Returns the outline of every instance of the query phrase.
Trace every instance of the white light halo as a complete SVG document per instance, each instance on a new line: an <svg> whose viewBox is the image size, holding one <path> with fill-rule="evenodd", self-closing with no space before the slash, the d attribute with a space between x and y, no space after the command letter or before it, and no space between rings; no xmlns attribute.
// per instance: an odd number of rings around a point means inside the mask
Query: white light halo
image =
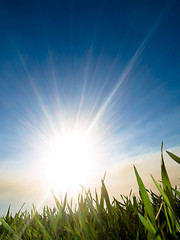
<svg viewBox="0 0 180 240"><path fill-rule="evenodd" d="M47 149L46 148L45 167L45 174L49 183L50 187L57 191L65 192L70 190L74 190L80 183L81 185L85 184L92 170L92 165L94 154L92 145L90 141L87 136L82 134L80 130L75 132L67 133L62 136L57 136L53 138L51 137L46 145Z"/></svg>

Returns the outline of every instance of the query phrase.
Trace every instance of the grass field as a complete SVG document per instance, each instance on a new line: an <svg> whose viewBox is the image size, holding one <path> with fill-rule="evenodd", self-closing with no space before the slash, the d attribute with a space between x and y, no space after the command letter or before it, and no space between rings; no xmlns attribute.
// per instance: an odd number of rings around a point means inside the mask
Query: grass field
<svg viewBox="0 0 180 240"><path fill-rule="evenodd" d="M31 211L21 211L21 209L13 216L9 207L6 216L0 218L0 239L45 239L49 240L56 239L82 239L86 240L95 239L180 239L180 193L177 186L172 188L165 165L163 155L163 145L162 143L161 154L161 182L159 183L151 176L159 192L158 195L153 192L146 189L140 176L135 166L134 169L139 189L139 196L135 196L131 191L128 197L121 195L121 201L114 199L111 203L103 178L101 182L101 193L99 197L96 191L93 198L91 191L86 191L78 196L76 207L72 207L72 203L67 203L67 195L62 199L58 199L54 195L55 204L55 208L44 207L42 213L38 213L34 204ZM180 164L180 158L173 154L167 151L171 158Z"/></svg>

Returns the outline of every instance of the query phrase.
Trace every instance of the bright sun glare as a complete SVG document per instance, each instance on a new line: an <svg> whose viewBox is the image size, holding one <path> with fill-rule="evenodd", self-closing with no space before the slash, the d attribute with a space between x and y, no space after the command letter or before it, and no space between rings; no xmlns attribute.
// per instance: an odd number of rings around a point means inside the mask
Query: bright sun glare
<svg viewBox="0 0 180 240"><path fill-rule="evenodd" d="M45 175L51 188L55 190L62 191L74 190L80 183L81 185L85 184L92 170L92 164L94 153L92 145L90 139L89 139L78 131L67 134L62 135L64 136L53 137L55 138L49 138L48 143L46 145L45 168Z"/></svg>

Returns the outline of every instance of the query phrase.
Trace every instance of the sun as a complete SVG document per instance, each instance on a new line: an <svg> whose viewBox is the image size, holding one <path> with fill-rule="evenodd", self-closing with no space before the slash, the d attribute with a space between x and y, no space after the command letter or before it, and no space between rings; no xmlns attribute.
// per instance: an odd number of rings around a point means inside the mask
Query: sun
<svg viewBox="0 0 180 240"><path fill-rule="evenodd" d="M62 192L71 191L79 185L85 184L89 177L92 170L94 154L93 145L89 138L84 134L79 131L75 131L68 133L61 135L63 136L50 137L46 145L45 168L45 175L48 181L49 185L53 190L57 190Z"/></svg>

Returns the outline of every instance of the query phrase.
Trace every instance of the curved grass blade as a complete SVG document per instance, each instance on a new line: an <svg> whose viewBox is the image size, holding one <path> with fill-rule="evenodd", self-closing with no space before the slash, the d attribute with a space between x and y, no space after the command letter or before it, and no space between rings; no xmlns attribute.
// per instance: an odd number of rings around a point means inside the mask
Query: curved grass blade
<svg viewBox="0 0 180 240"><path fill-rule="evenodd" d="M5 221L0 217L0 221L1 223L4 227L4 228L14 235L16 238L22 240L22 238L20 238L17 234Z"/></svg>
<svg viewBox="0 0 180 240"><path fill-rule="evenodd" d="M179 164L180 164L180 158L172 153L168 151L166 151L171 158Z"/></svg>

